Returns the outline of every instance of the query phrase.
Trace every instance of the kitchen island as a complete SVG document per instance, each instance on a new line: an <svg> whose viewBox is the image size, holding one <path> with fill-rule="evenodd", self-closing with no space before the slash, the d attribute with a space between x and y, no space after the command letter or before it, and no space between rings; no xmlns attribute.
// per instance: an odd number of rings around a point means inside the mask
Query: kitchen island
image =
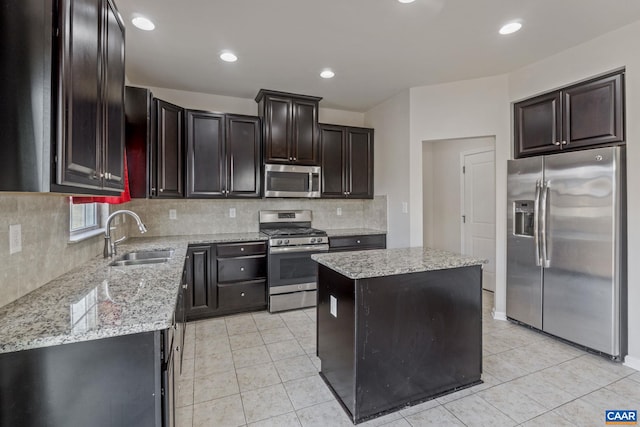
<svg viewBox="0 0 640 427"><path fill-rule="evenodd" d="M445 251L426 248L405 248L312 255L319 264L317 324L317 349L322 368L320 373L352 420L356 423L451 392L480 383L482 368L482 260Z"/></svg>

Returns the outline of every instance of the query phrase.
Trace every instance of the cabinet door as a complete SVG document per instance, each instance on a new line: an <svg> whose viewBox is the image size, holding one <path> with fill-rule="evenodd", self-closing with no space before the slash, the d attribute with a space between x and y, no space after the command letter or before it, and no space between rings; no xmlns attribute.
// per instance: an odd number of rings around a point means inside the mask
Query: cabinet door
<svg viewBox="0 0 640 427"><path fill-rule="evenodd" d="M545 154L555 152L560 149L561 139L561 116L560 111L561 93L557 91L514 104L514 157L517 158L532 155Z"/></svg>
<svg viewBox="0 0 640 427"><path fill-rule="evenodd" d="M259 117L227 114L226 119L226 152L228 177L227 182L227 195L233 197L260 197L261 177L261 150L261 134L260 121Z"/></svg>
<svg viewBox="0 0 640 427"><path fill-rule="evenodd" d="M264 127L265 149L265 163L273 162L278 163L289 163L292 158L289 147L290 146L292 125L292 99L273 96L268 96L265 98Z"/></svg>
<svg viewBox="0 0 640 427"><path fill-rule="evenodd" d="M60 55L60 88L58 109L59 119L58 127L57 184L93 188L102 188L102 180L99 164L101 137L98 126L99 105L101 94L99 69L100 63L101 42L99 21L102 16L102 0L61 0L61 16L62 47Z"/></svg>
<svg viewBox="0 0 640 427"><path fill-rule="evenodd" d="M187 143L187 197L207 198L212 197L224 197L226 189L226 167L224 147L224 115L213 113L197 111L186 111Z"/></svg>
<svg viewBox="0 0 640 427"><path fill-rule="evenodd" d="M293 132L292 147L290 153L293 158L292 162L296 164L307 165L319 165L319 142L317 126L318 120L318 103L311 101L299 100L293 99Z"/></svg>
<svg viewBox="0 0 640 427"><path fill-rule="evenodd" d="M344 198L346 190L345 179L346 166L344 148L344 139L345 131L344 127L320 124L320 129L322 153L321 160L321 172L322 176L321 195L324 198Z"/></svg>
<svg viewBox="0 0 640 427"><path fill-rule="evenodd" d="M563 90L563 148L571 148L619 142L624 141L623 86L623 74L617 74L581 84Z"/></svg>
<svg viewBox="0 0 640 427"><path fill-rule="evenodd" d="M346 135L346 155L348 168L347 169L347 197L352 198L373 198L373 130L361 128L347 128Z"/></svg>
<svg viewBox="0 0 640 427"><path fill-rule="evenodd" d="M191 318L209 314L217 308L217 298L215 288L215 282L216 282L214 265L212 247L211 245L190 245L187 254L187 261L186 266L187 276L186 280L187 284L185 309L187 318Z"/></svg>
<svg viewBox="0 0 640 427"><path fill-rule="evenodd" d="M183 160L184 147L183 142L183 109L175 105L156 99L156 120L154 168L151 172L156 174L156 187L152 189L152 195L161 198L180 198L184 196Z"/></svg>
<svg viewBox="0 0 640 427"><path fill-rule="evenodd" d="M124 148L124 85L125 81L124 46L124 26L120 19L115 7L111 1L107 1L105 7L106 15L104 55L106 69L104 75L105 98L104 103L105 112L103 116L105 120L104 170L105 174L104 183L105 187L124 190L124 170L123 166Z"/></svg>

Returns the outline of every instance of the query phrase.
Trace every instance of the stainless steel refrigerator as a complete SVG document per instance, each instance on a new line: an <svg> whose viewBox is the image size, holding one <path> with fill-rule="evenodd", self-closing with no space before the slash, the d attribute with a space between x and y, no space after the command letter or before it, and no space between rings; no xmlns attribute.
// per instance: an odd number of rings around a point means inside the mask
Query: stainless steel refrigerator
<svg viewBox="0 0 640 427"><path fill-rule="evenodd" d="M508 161L507 306L507 317L619 360L626 355L627 318L626 283L626 220L625 147L607 147Z"/></svg>

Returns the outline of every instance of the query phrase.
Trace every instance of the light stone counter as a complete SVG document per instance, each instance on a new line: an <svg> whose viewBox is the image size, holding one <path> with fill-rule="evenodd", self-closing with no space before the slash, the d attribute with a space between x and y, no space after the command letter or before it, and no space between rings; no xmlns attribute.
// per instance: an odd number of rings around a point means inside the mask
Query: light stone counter
<svg viewBox="0 0 640 427"><path fill-rule="evenodd" d="M87 263L63 275L8 305L0 308L0 353L4 353L63 344L165 329L172 325L175 307L188 243L218 243L240 241L267 240L266 236L259 233L229 233L224 234L171 237L137 238L132 239L118 246L118 255L137 250L164 249L171 248L175 250L173 257L166 263L119 267L107 266L111 260L98 256Z"/></svg>
<svg viewBox="0 0 640 427"><path fill-rule="evenodd" d="M350 279L362 279L447 269L477 265L481 265L487 262L486 260L470 257L447 251L420 247L402 248L333 253L312 255L312 259L334 270Z"/></svg>
<svg viewBox="0 0 640 427"><path fill-rule="evenodd" d="M378 230L367 228L350 228L346 229L324 229L328 236L331 237L357 236L362 235L374 235L387 234L387 232L383 230Z"/></svg>

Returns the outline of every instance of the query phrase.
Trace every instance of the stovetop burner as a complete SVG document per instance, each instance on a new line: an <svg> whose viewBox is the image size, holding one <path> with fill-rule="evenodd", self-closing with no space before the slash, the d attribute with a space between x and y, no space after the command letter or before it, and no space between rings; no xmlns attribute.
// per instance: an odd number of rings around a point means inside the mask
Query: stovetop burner
<svg viewBox="0 0 640 427"><path fill-rule="evenodd" d="M293 227L291 228L286 228L264 229L261 230L263 233L271 237L284 236L325 236L326 232L317 229L306 227Z"/></svg>

